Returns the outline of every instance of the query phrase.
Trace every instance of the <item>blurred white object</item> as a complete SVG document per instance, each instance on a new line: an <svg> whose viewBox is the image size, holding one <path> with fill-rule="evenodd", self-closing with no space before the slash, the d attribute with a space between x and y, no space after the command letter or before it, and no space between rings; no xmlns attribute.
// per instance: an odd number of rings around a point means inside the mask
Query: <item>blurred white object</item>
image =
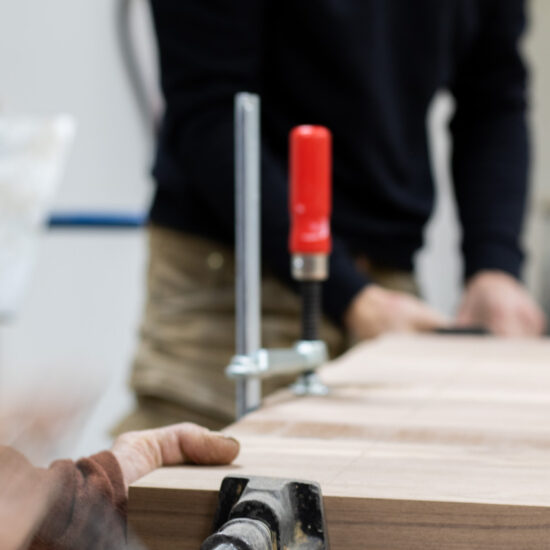
<svg viewBox="0 0 550 550"><path fill-rule="evenodd" d="M61 180L69 150L75 134L75 120L67 115L40 118L30 117L0 116L0 321L14 315L20 302L32 268L37 238L43 227L56 190Z"/></svg>

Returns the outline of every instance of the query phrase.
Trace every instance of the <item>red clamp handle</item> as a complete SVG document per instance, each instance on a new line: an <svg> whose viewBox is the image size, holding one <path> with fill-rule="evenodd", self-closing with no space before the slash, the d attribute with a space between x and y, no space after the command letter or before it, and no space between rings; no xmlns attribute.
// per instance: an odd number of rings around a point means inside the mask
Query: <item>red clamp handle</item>
<svg viewBox="0 0 550 550"><path fill-rule="evenodd" d="M290 221L291 227L289 243L291 254L329 254L331 250L330 219L332 196L331 190L332 184L332 136L328 129L322 126L303 125L294 128L290 134L290 205Z"/></svg>

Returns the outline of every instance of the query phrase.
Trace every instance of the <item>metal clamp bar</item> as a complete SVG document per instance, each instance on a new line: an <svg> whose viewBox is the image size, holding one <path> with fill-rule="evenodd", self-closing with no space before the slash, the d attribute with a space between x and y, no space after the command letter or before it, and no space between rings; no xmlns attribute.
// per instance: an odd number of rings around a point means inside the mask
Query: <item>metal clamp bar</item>
<svg viewBox="0 0 550 550"><path fill-rule="evenodd" d="M261 320L260 269L260 102L259 96L248 93L238 93L235 98L235 188L236 230L235 240L236 252L236 355L241 356L251 356L257 353L261 346L261 337L260 332ZM239 378L236 382L236 415L238 419L261 405L261 381L256 378Z"/></svg>

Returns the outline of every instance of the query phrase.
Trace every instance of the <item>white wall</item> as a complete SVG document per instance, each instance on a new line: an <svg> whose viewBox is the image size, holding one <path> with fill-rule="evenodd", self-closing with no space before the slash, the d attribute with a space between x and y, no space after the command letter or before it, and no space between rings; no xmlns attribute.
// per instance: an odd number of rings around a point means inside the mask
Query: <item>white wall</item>
<svg viewBox="0 0 550 550"><path fill-rule="evenodd" d="M546 0L531 0L530 32L525 45L526 53L531 66L532 102L531 119L534 161L532 178L533 182L531 204L532 214L526 239L532 255L528 273L531 286L550 317L550 233L550 152L548 144L550 143L550 61L547 54L550 49L550 3Z"/></svg>
<svg viewBox="0 0 550 550"><path fill-rule="evenodd" d="M457 214L452 192L452 182L449 162L451 150L451 142L448 130L448 123L454 109L454 101L448 93L440 93L435 98L429 111L427 123L432 164L432 171L437 189L435 209L425 232L425 246L417 256L415 265L419 284L424 299L438 310L451 317L459 303L462 287L462 259L459 252L460 238Z"/></svg>
<svg viewBox="0 0 550 550"><path fill-rule="evenodd" d="M141 209L145 203L149 190L146 170L149 154L149 144L145 137L125 76L117 45L114 17L117 2L110 0L18 0L14 2L5 2L0 19L0 66L2 73L0 88L0 105L3 112L46 113L67 112L76 115L78 124L78 138L69 165L65 184L58 197L57 206L71 208L76 206Z"/></svg>
<svg viewBox="0 0 550 550"><path fill-rule="evenodd" d="M141 303L145 251L142 231L117 232L49 232L42 241L36 267L24 305L14 323L0 329L0 398L4 401L17 390L31 403L55 387L64 393L63 399L70 403L77 397L88 403L85 413L93 415L85 421L80 417L71 425L74 436L64 448L54 450L69 455L92 452L108 444L105 429L131 405L130 395L125 389L126 371L131 359ZM75 115L78 126L77 138L55 207L61 209L144 211L151 189L148 173L151 146L134 104L119 55L114 17L116 4L113 0L18 0L2 3L0 24L0 110L10 113L43 114L65 112ZM140 43L150 41L147 25L137 26ZM145 0L136 0L135 4L143 16Z"/></svg>

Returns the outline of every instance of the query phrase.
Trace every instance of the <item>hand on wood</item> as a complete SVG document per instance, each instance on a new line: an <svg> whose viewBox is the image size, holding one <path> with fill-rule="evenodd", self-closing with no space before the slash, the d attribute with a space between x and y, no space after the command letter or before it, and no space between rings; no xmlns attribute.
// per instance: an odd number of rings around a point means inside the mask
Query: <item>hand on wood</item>
<svg viewBox="0 0 550 550"><path fill-rule="evenodd" d="M546 320L544 314L525 289L515 278L503 272L497 271L483 271L474 276L467 285L457 317L457 324L461 326L480 325L499 336L540 336L546 328Z"/></svg>
<svg viewBox="0 0 550 550"><path fill-rule="evenodd" d="M231 463L239 453L239 443L234 439L191 423L183 423L161 428L143 431L130 432L123 434L117 438L111 450L119 462L123 475L126 488L132 483L150 472L162 466L190 463L206 465L222 465Z"/></svg>
<svg viewBox="0 0 550 550"><path fill-rule="evenodd" d="M414 296L401 292L391 291L375 285L369 285L356 296L349 307L345 317L346 326L358 339L370 339L388 332L423 332L446 326L448 322L445 317Z"/></svg>

